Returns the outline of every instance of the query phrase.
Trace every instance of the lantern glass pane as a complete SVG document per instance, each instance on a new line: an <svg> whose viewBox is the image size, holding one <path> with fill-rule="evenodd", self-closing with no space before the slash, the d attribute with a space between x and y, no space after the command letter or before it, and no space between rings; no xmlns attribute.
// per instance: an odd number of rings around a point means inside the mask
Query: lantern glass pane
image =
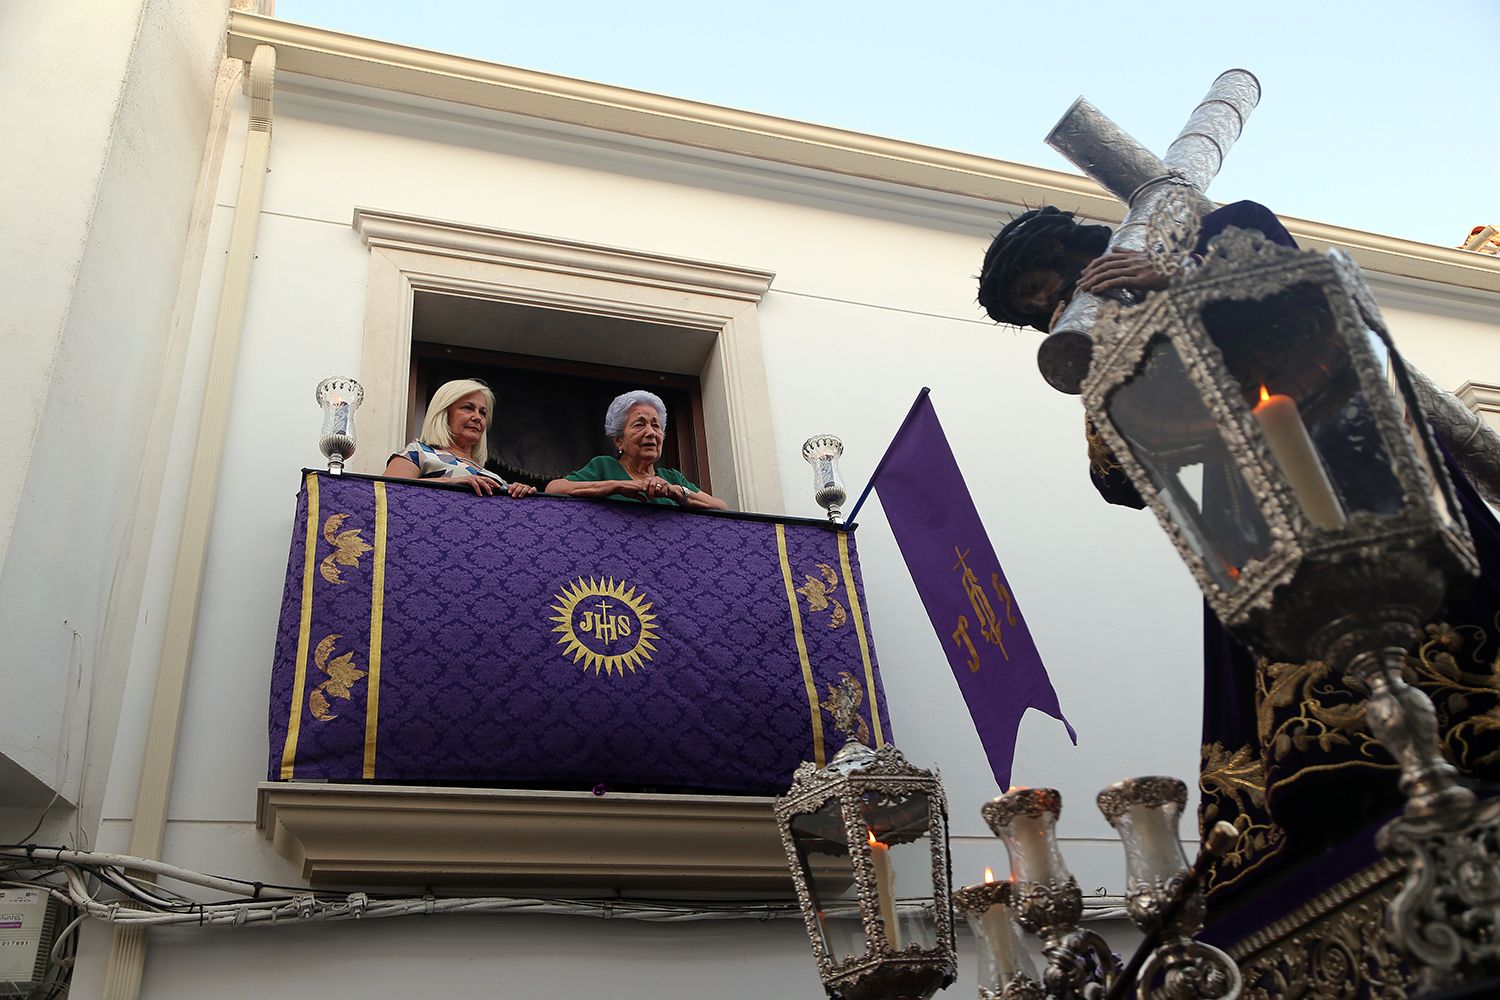
<svg viewBox="0 0 1500 1000"><path fill-rule="evenodd" d="M858 902L850 893L856 879L839 798L831 798L814 812L792 816L789 825L798 860L811 895L822 945L830 961L836 966L866 953L866 942Z"/></svg>
<svg viewBox="0 0 1500 1000"><path fill-rule="evenodd" d="M913 947L932 950L937 945L937 931L933 908L935 891L932 852L933 834L941 835L941 829L934 831L934 822L941 823L941 817L934 817L928 795L919 791L891 797L875 791L867 791L862 798L862 806L868 825L876 893L888 941L897 950Z"/></svg>
<svg viewBox="0 0 1500 1000"><path fill-rule="evenodd" d="M1218 425L1193 384L1174 345L1163 334L1150 342L1135 373L1112 392L1105 403L1108 417L1146 473L1177 529L1220 587L1231 590L1238 585L1241 568L1252 559L1264 558L1269 552L1272 538L1255 499L1221 437Z"/></svg>
<svg viewBox="0 0 1500 1000"><path fill-rule="evenodd" d="M1304 514L1317 528L1338 529L1357 511L1392 517L1400 512L1404 495L1376 421L1370 399L1356 372L1350 348L1324 289L1314 282L1295 284L1256 301L1223 300L1205 305L1201 314L1204 329L1221 354L1238 395L1257 421L1271 452L1277 474L1287 482ZM1365 347L1365 338L1360 337L1357 350Z"/></svg>
<svg viewBox="0 0 1500 1000"><path fill-rule="evenodd" d="M1455 518L1447 497L1439 485L1440 480L1435 464L1435 456L1424 433L1425 421L1404 370L1399 371L1391 359L1392 352L1389 344L1375 329L1367 325L1365 332L1367 342L1381 364L1401 415L1403 430L1411 442L1426 478L1427 490L1433 505L1446 524L1453 525Z"/></svg>

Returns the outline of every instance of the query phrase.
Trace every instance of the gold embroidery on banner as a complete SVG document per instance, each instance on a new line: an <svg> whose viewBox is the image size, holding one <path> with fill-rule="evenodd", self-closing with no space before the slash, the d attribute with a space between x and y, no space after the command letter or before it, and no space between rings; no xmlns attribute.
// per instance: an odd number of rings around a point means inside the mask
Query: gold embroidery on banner
<svg viewBox="0 0 1500 1000"><path fill-rule="evenodd" d="M855 733L847 734L868 746L870 741L870 730L863 717L857 715L857 710L864 700L864 695L853 675L846 671L840 671L840 682L829 682L827 686L828 695L819 706L837 720L839 706L836 701L836 693L840 690L846 691L848 698L856 712L854 718L856 729Z"/></svg>
<svg viewBox="0 0 1500 1000"><path fill-rule="evenodd" d="M318 479L316 474L310 472L305 479L308 499L304 546L304 562L300 609L300 618L293 689L290 701L288 732L283 751L280 775L283 781L293 779L296 749L300 731L301 708L304 695L312 609L313 579L316 556L318 509Z"/></svg>
<svg viewBox="0 0 1500 1000"><path fill-rule="evenodd" d="M839 585L837 573L827 564L819 563L815 565L821 576L821 580L809 574L804 575L805 583L796 589L807 601L810 612L829 611L828 629L837 629L847 623L847 613L842 603L832 595Z"/></svg>
<svg viewBox="0 0 1500 1000"><path fill-rule="evenodd" d="M334 551L324 558L319 567L320 575L331 584L339 585L345 583L337 566L358 567L359 559L363 554L372 550L372 546L364 542L360 536L362 528L339 531L348 516L347 512L330 515L324 525L322 533L326 542L334 547Z"/></svg>
<svg viewBox="0 0 1500 1000"><path fill-rule="evenodd" d="M860 596L854 584L848 544L847 531L840 530L837 535L842 577L858 640L865 677L868 698L867 703L874 732L876 749L885 745L885 741L877 702L873 666L860 603Z"/></svg>
<svg viewBox="0 0 1500 1000"><path fill-rule="evenodd" d="M331 710L330 697L349 701L352 696L352 686L367 675L366 671L357 669L353 663L353 650L331 660L331 656L341 635L333 632L318 643L313 655L314 663L328 677L309 694L309 710L316 719L326 722L338 717Z"/></svg>
<svg viewBox="0 0 1500 1000"><path fill-rule="evenodd" d="M596 675L603 669L606 676L616 671L623 677L627 668L632 672L649 660L655 648L657 616L650 612L654 605L624 581L579 578L559 590L551 607L557 614L550 619L557 624L552 631L561 635L557 642L576 665L582 660L584 670L592 667Z"/></svg>
<svg viewBox="0 0 1500 1000"><path fill-rule="evenodd" d="M819 769L825 765L826 756L819 698L806 646L797 596L788 557L784 525L777 523L775 527L778 555L793 628L794 638L809 703L813 738L814 762Z"/></svg>
<svg viewBox="0 0 1500 1000"><path fill-rule="evenodd" d="M954 546L957 561L951 569L957 573L962 567L961 582L978 624L980 634L986 642L999 648L1004 659L1008 661L1009 657L1004 645L1001 623L981 585L966 560L971 549L961 550ZM969 621L960 613L953 636L955 643L961 643L967 647L970 672L978 672L980 664L978 653L968 635ZM999 573L992 573L992 584L998 599L1004 603L1007 625L1013 628L1016 624L1010 592L1000 581Z"/></svg>
<svg viewBox="0 0 1500 1000"><path fill-rule="evenodd" d="M387 540L387 497L384 483L373 483L375 506L372 573L372 599L369 631L368 678L366 693L366 709L363 775L367 779L375 777L376 743L379 712L379 688L383 630L384 581Z"/></svg>

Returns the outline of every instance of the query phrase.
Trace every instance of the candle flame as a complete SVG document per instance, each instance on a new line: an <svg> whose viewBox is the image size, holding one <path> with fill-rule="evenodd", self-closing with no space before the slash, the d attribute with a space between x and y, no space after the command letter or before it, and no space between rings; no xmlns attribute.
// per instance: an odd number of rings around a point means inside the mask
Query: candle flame
<svg viewBox="0 0 1500 1000"><path fill-rule="evenodd" d="M987 884L995 881L993 870L987 865L984 871L984 880Z"/></svg>
<svg viewBox="0 0 1500 1000"><path fill-rule="evenodd" d="M1268 401L1270 397L1267 387L1263 384L1260 385L1260 402L1264 403Z"/></svg>
<svg viewBox="0 0 1500 1000"><path fill-rule="evenodd" d="M873 847L885 847L887 846L877 839L872 831L867 830L869 844Z"/></svg>

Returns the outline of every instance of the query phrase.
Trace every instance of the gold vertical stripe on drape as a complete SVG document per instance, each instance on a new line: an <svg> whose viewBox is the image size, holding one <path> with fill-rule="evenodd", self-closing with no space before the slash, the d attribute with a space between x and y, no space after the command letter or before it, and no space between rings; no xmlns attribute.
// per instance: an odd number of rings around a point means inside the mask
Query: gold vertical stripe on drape
<svg viewBox="0 0 1500 1000"><path fill-rule="evenodd" d="M788 557L784 525L777 523L776 530L778 554L791 616L795 641L810 707L815 759L816 765L820 768L825 765L826 757L817 686L813 676L803 631L799 607Z"/></svg>
<svg viewBox="0 0 1500 1000"><path fill-rule="evenodd" d="M318 506L318 479L316 473L308 473L306 480L308 498L299 633L287 736L282 755L281 776L283 780L292 780L300 725L302 703L305 693L306 670L310 640L314 570L316 562L317 530L319 513Z"/></svg>
<svg viewBox="0 0 1500 1000"><path fill-rule="evenodd" d="M846 598L849 602L857 636L867 685L867 703L872 724L876 749L884 745L883 729L878 706L873 668L861 607L860 594L856 587L852 572L846 531L839 530L838 535L838 548Z"/></svg>
<svg viewBox="0 0 1500 1000"><path fill-rule="evenodd" d="M366 779L375 778L376 744L379 703L379 690L383 626L384 578L386 555L387 521L387 499L384 482L374 482L375 518L372 560L372 599L370 620L363 774Z"/></svg>

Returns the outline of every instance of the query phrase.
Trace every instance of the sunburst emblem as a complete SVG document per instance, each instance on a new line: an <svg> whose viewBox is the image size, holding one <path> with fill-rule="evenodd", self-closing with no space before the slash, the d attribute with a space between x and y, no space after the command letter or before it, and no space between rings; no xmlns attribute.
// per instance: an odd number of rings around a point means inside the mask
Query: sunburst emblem
<svg viewBox="0 0 1500 1000"><path fill-rule="evenodd" d="M644 595L623 581L579 578L561 589L552 608L557 613L551 620L557 623L553 631L560 634L558 642L575 664L608 674L618 671L622 676L627 668L632 672L650 659L655 647L657 616L650 613L653 606Z"/></svg>

